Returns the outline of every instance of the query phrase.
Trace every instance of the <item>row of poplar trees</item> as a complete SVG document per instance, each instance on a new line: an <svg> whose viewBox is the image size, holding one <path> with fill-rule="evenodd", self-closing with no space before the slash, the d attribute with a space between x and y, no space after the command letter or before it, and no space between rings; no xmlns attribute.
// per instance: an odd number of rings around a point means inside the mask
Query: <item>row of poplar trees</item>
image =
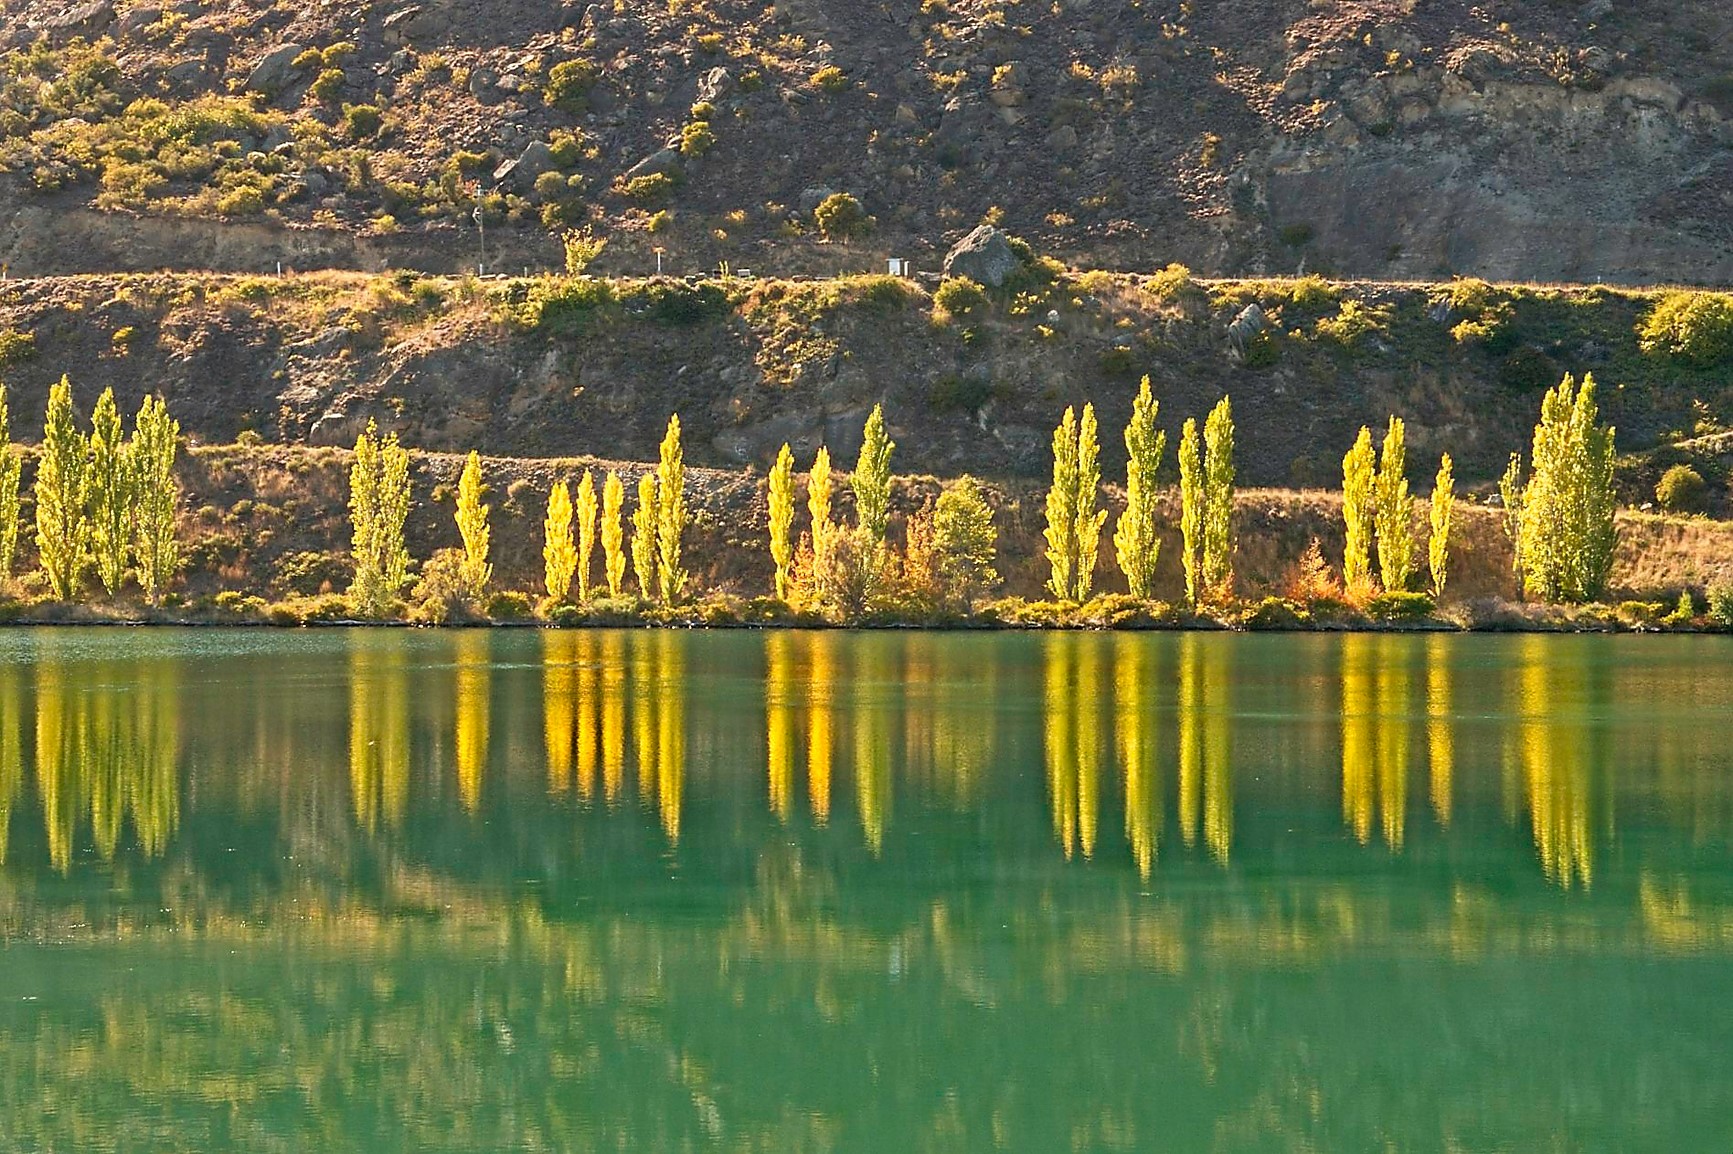
<svg viewBox="0 0 1733 1154"><path fill-rule="evenodd" d="M145 396L128 437L111 388L103 392L94 408L88 433L81 428L74 408L70 380L64 376L50 390L45 416L44 433L33 490L35 535L41 570L54 596L62 601L77 598L92 570L110 597L118 596L133 577L146 600L155 605L181 565L176 530L180 488L174 474L180 429L159 397ZM0 455L0 576L11 576L19 526L21 457L8 450ZM11 444L6 392L0 385L0 446Z"/></svg>

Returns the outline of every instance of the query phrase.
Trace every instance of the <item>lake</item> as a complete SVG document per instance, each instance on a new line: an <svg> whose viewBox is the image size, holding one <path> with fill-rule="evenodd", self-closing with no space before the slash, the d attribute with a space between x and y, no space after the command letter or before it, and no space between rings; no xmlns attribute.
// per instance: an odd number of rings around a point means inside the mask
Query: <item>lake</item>
<svg viewBox="0 0 1733 1154"><path fill-rule="evenodd" d="M91 629L0 630L0 1148L28 1150L1431 1151L1709 1151L1733 1146L1733 641L1701 637Z"/></svg>

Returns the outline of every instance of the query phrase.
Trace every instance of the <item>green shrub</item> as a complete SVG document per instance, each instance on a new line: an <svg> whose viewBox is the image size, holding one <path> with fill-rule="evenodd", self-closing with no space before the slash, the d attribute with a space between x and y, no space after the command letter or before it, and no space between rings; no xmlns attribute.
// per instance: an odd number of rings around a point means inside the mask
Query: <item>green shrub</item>
<svg viewBox="0 0 1733 1154"><path fill-rule="evenodd" d="M936 411L955 411L976 412L993 396L993 389L990 381L976 377L966 377L950 374L939 379L928 392L928 404Z"/></svg>
<svg viewBox="0 0 1733 1154"><path fill-rule="evenodd" d="M534 614L530 597L524 593L515 591L502 591L491 595L486 606L486 614L490 619L509 621L526 620Z"/></svg>
<svg viewBox="0 0 1733 1154"><path fill-rule="evenodd" d="M882 275L870 275L852 279L852 284L861 303L877 311L889 313L902 311L920 299L921 293L917 286L905 278Z"/></svg>
<svg viewBox="0 0 1733 1154"><path fill-rule="evenodd" d="M695 121L685 125L682 130L679 150L682 155L697 157L706 154L714 144L716 137L707 121Z"/></svg>
<svg viewBox="0 0 1733 1154"><path fill-rule="evenodd" d="M1319 336L1332 340L1345 348L1353 349L1367 336L1375 334L1384 335L1389 316L1386 308L1369 308L1354 300L1342 301L1336 316L1319 320L1315 329Z"/></svg>
<svg viewBox="0 0 1733 1154"><path fill-rule="evenodd" d="M345 587L352 569L346 558L319 551L302 551L284 554L274 565L271 587L277 591L310 596Z"/></svg>
<svg viewBox="0 0 1733 1154"><path fill-rule="evenodd" d="M1664 510L1678 513L1702 511L1707 493L1706 481L1695 468L1684 464L1676 464L1665 471L1655 489L1656 500Z"/></svg>
<svg viewBox="0 0 1733 1154"><path fill-rule="evenodd" d="M1708 616L1713 623L1722 628L1733 628L1733 582L1719 581L1710 585L1706 591L1707 609Z"/></svg>
<svg viewBox="0 0 1733 1154"><path fill-rule="evenodd" d="M1560 378L1560 372L1549 356L1527 345L1511 350L1499 364L1498 377L1501 386L1509 391L1517 393L1528 393L1551 388Z"/></svg>
<svg viewBox="0 0 1733 1154"><path fill-rule="evenodd" d="M1639 346L1644 353L1665 355L1701 367L1712 367L1733 356L1733 295L1709 292L1678 291L1665 294L1638 325Z"/></svg>
<svg viewBox="0 0 1733 1154"><path fill-rule="evenodd" d="M942 319L974 319L984 314L987 308L988 298L982 286L967 277L954 277L945 279L934 293L933 298L935 308Z"/></svg>
<svg viewBox="0 0 1733 1154"><path fill-rule="evenodd" d="M549 71L543 94L544 103L575 115L583 113L587 108L589 95L600 78L601 70L594 62L582 59L567 61L554 65Z"/></svg>
<svg viewBox="0 0 1733 1154"><path fill-rule="evenodd" d="M515 311L515 318L520 325L528 329L560 335L576 335L602 310L615 302L615 295L607 281L588 277L542 277L531 285L523 302Z"/></svg>
<svg viewBox="0 0 1733 1154"><path fill-rule="evenodd" d="M671 194L676 186L675 180L669 175L662 173L651 173L624 181L617 187L621 196L630 201L641 204L651 204L662 200Z"/></svg>
<svg viewBox="0 0 1733 1154"><path fill-rule="evenodd" d="M345 77L342 69L328 68L321 72L311 85L309 91L312 96L321 103L330 104L335 103L342 93L345 83Z"/></svg>
<svg viewBox="0 0 1733 1154"><path fill-rule="evenodd" d="M727 295L718 285L708 282L692 284L682 281L663 279L634 284L619 295L619 304L633 312L646 313L662 324L679 327L693 325L728 312L729 304Z"/></svg>
<svg viewBox="0 0 1733 1154"><path fill-rule="evenodd" d="M1110 377L1121 377L1133 374L1137 367L1137 360L1135 351L1131 346L1115 343L1102 352L1100 359L1100 369L1103 374Z"/></svg>
<svg viewBox="0 0 1733 1154"><path fill-rule="evenodd" d="M1161 303L1176 303L1185 298L1201 295L1201 291L1193 280L1190 269L1183 264L1172 263L1150 276L1142 285L1143 292Z"/></svg>
<svg viewBox="0 0 1733 1154"><path fill-rule="evenodd" d="M351 140L358 141L372 137L378 133L383 123L383 117L381 109L373 105L354 105L344 104L343 109L343 121L346 133Z"/></svg>
<svg viewBox="0 0 1733 1154"><path fill-rule="evenodd" d="M1298 279L1289 284L1287 290L1287 301L1296 309L1307 313L1320 314L1340 299L1340 289L1315 273Z"/></svg>
<svg viewBox="0 0 1733 1154"><path fill-rule="evenodd" d="M831 240L845 240L865 230L868 218L859 201L849 193L835 193L824 199L814 210L814 219L822 235Z"/></svg>
<svg viewBox="0 0 1733 1154"><path fill-rule="evenodd" d="M1367 615L1375 620L1388 621L1416 621L1425 619L1433 612L1434 602L1430 595L1422 592L1386 591L1370 599L1365 606Z"/></svg>
<svg viewBox="0 0 1733 1154"><path fill-rule="evenodd" d="M29 358L35 351L34 334L10 328L2 328L0 332L0 367L4 367Z"/></svg>
<svg viewBox="0 0 1733 1154"><path fill-rule="evenodd" d="M828 65L818 69L812 74L811 79L813 85L822 91L829 93L840 92L848 86L847 76L841 68L833 65Z"/></svg>

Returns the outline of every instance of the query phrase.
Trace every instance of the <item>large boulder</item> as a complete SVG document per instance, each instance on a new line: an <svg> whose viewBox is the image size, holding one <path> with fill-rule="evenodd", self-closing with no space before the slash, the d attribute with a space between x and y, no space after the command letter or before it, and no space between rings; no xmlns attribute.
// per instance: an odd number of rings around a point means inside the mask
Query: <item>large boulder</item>
<svg viewBox="0 0 1733 1154"><path fill-rule="evenodd" d="M1007 235L991 225L981 225L958 242L946 255L943 265L944 275L951 277L966 277L985 286L998 288L1021 267L1021 260L1011 245Z"/></svg>
<svg viewBox="0 0 1733 1154"><path fill-rule="evenodd" d="M625 179L630 180L649 175L664 175L676 180L683 179L684 172L679 152L675 148L665 147L640 161L625 173Z"/></svg>
<svg viewBox="0 0 1733 1154"><path fill-rule="evenodd" d="M86 3L70 5L45 19L41 26L51 34L93 36L105 30L113 21L116 14L111 0L90 0Z"/></svg>
<svg viewBox="0 0 1733 1154"><path fill-rule="evenodd" d="M305 46L291 43L283 46L269 53L254 67L246 82L247 90L275 96L288 84L295 74L293 62L305 51Z"/></svg>
<svg viewBox="0 0 1733 1154"><path fill-rule="evenodd" d="M509 180L521 191L527 192L533 189L537 177L556 168L556 162L550 146L544 142L534 141L527 146L519 157L499 166L493 174L496 184Z"/></svg>

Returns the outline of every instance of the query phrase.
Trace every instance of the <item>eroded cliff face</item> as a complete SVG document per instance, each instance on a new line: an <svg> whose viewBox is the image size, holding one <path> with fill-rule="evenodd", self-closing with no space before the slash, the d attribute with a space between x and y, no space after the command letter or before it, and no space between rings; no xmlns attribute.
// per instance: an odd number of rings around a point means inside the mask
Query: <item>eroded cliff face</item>
<svg viewBox="0 0 1733 1154"><path fill-rule="evenodd" d="M1178 260L1212 276L1316 270L1355 277L1718 283L1733 271L1733 11L1717 0L1470 3L1466 0L1240 0L1237 4L856 0L568 3L332 0L326 3L0 0L0 164L0 257L18 274L161 268L409 268L452 273L482 261L481 210L494 271L559 265L558 230L585 224L610 238L599 271L642 274L663 248L666 268L689 273L727 262L775 275L869 269L891 254L934 268L948 244L987 215L1076 267L1147 268ZM818 235L812 209L830 192L853 194L874 222L845 246ZM671 177L666 188L628 185L645 163ZM175 137L187 108L197 109L198 140ZM81 78L79 92L48 91L68 71Z"/></svg>

